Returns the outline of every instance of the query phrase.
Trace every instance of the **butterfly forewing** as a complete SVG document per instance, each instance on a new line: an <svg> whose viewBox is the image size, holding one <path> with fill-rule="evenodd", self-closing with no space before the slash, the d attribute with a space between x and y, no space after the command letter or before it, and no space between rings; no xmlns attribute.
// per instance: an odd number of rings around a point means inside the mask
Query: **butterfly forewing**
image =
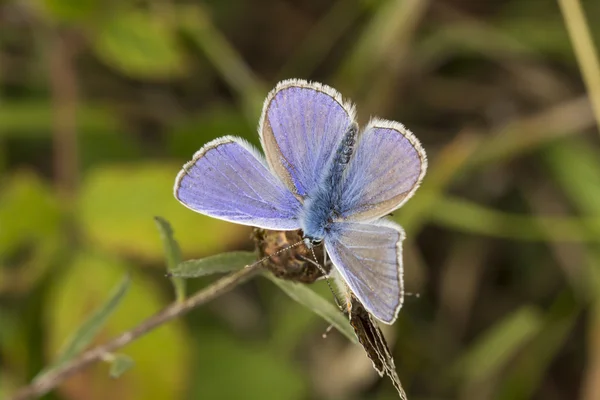
<svg viewBox="0 0 600 400"><path fill-rule="evenodd" d="M188 208L209 216L241 224L276 230L291 230L299 228L298 215L301 205L294 195L271 173L259 156L249 145L240 139L229 137L223 137L207 144L195 154L193 160L187 163L177 176L174 189L175 197Z"/></svg>
<svg viewBox="0 0 600 400"><path fill-rule="evenodd" d="M304 198L312 192L320 182L343 136L354 119L354 107L343 101L342 96L334 89L322 84L293 79L280 82L268 96L265 102L259 128L262 144L270 167L284 182L289 189L300 198Z"/></svg>

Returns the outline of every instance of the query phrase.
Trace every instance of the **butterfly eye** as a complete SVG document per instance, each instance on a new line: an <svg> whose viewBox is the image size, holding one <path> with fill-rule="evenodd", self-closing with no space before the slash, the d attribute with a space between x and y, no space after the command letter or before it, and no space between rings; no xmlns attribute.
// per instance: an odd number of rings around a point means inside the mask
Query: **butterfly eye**
<svg viewBox="0 0 600 400"><path fill-rule="evenodd" d="M313 238L308 236L304 236L303 239L303 240L305 244L308 248L311 248L318 245L322 243L322 239Z"/></svg>

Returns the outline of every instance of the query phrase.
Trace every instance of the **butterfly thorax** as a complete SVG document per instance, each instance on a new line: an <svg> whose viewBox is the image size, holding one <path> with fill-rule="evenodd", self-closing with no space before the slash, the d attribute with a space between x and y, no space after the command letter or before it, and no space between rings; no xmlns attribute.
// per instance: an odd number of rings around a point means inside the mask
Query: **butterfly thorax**
<svg viewBox="0 0 600 400"><path fill-rule="evenodd" d="M321 182L312 193L308 195L305 201L301 222L305 237L310 239L319 241L328 236L335 235L336 231L336 221L339 221L342 217L340 208L342 196L342 192L345 171L354 151L358 128L356 123L351 123L340 144L334 156L329 164Z"/></svg>

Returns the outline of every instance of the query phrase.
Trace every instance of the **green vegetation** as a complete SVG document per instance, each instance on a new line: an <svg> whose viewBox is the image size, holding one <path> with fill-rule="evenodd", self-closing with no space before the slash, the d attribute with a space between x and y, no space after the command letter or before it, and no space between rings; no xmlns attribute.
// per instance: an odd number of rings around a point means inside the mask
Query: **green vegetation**
<svg viewBox="0 0 600 400"><path fill-rule="evenodd" d="M195 214L174 200L171 189L178 170L207 141L230 133L258 144L257 125L263 99L278 80L295 77L329 83L357 103L361 124L373 115L401 121L421 139L430 159L430 169L418 194L391 217L407 229L404 257L406 289L421 296L407 297L397 323L384 331L392 347L398 372L410 400L426 399L495 400L544 399L600 399L600 110L600 73L596 50L600 44L600 2L592 0L483 1L371 0L283 1L85 0L9 0L0 2L0 400L61 367L88 349L107 342L171 304L180 304L224 275L255 260L251 229ZM361 347L347 338L353 336L324 281L308 286L257 277L184 316L163 325L61 383L46 399L391 399L397 396L392 384L377 377ZM338 328L322 338L329 323Z"/></svg>

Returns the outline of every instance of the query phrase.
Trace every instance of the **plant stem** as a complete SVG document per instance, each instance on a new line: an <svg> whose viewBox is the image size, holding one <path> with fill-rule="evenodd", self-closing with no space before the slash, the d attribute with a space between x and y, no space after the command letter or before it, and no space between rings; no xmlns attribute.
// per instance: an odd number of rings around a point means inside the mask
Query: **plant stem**
<svg viewBox="0 0 600 400"><path fill-rule="evenodd" d="M52 96L54 116L53 139L54 149L53 153L55 174L59 193L66 202L71 205L77 185L79 160L77 137L77 125L76 118L78 102L78 95L76 70L74 65L75 47L72 39L69 35L58 30L50 30L51 34L48 53L49 73L49 78Z"/></svg>
<svg viewBox="0 0 600 400"><path fill-rule="evenodd" d="M219 296L243 283L255 275L261 268L260 263L233 273L221 279L182 302L175 302L129 331L123 333L107 343L88 350L79 357L56 368L43 375L29 385L18 390L10 400L24 400L44 395L67 378L96 362L101 361L106 354L111 353L169 321L184 314L193 309Z"/></svg>
<svg viewBox="0 0 600 400"><path fill-rule="evenodd" d="M582 6L579 0L558 0L572 44L586 85L595 114L598 127L600 128L600 65L594 45Z"/></svg>

